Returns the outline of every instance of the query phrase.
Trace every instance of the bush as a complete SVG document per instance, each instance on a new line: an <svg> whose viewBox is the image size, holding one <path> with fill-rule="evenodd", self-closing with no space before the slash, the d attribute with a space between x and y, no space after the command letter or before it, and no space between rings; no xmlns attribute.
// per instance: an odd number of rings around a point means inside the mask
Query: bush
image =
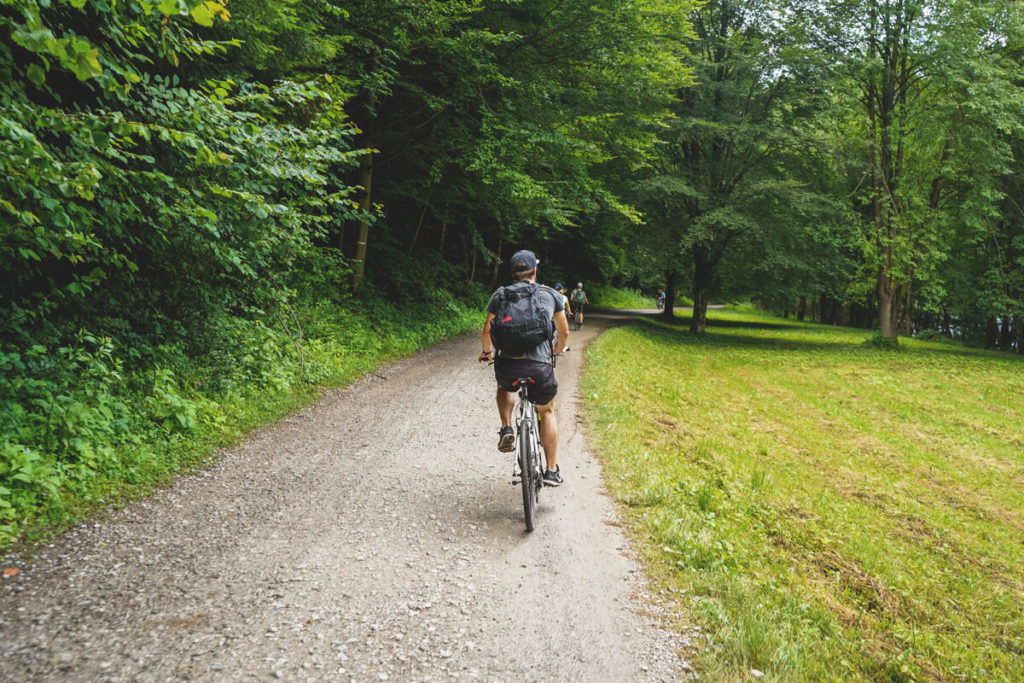
<svg viewBox="0 0 1024 683"><path fill-rule="evenodd" d="M890 339L886 337L879 331L875 331L872 335L867 338L862 344L866 347L889 351L897 351L901 348L899 344L898 338L894 339Z"/></svg>

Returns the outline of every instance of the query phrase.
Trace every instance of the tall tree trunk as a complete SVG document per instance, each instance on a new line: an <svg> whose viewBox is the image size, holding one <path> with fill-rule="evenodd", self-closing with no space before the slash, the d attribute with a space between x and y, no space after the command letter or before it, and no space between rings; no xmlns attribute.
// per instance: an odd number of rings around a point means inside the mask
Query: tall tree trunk
<svg viewBox="0 0 1024 683"><path fill-rule="evenodd" d="M879 326L882 334L886 339L896 340L898 336L899 302L899 289L892 280L890 276L885 273L885 268L880 266L878 271L877 292L879 319Z"/></svg>
<svg viewBox="0 0 1024 683"><path fill-rule="evenodd" d="M1020 354L1024 354L1024 316L1016 315L1013 318L1013 327L1016 353Z"/></svg>
<svg viewBox="0 0 1024 683"><path fill-rule="evenodd" d="M798 321L804 321L806 313L807 305L807 298L801 295L798 306L797 317Z"/></svg>
<svg viewBox="0 0 1024 683"><path fill-rule="evenodd" d="M360 221L356 246L355 259L354 282L357 287L364 278L369 226L368 222L365 218ZM363 212L369 213L371 206L373 171L373 152L367 152L363 161L361 177L361 184L364 189L360 205Z"/></svg>
<svg viewBox="0 0 1024 683"><path fill-rule="evenodd" d="M428 207L425 205L422 210L409 248L409 254L412 254L420 234L421 230Z"/></svg>
<svg viewBox="0 0 1024 683"><path fill-rule="evenodd" d="M448 224L447 216L442 223L438 249L440 255L443 257L445 243Z"/></svg>
<svg viewBox="0 0 1024 683"><path fill-rule="evenodd" d="M690 328L690 332L694 334L705 334L707 321L707 308L710 290L714 273L714 266L712 262L710 247L700 246L694 249L693 305L693 311Z"/></svg>
<svg viewBox="0 0 1024 683"><path fill-rule="evenodd" d="M475 279L475 275L477 260L478 255L476 249L471 245L472 252L471 265L469 280L472 283Z"/></svg>

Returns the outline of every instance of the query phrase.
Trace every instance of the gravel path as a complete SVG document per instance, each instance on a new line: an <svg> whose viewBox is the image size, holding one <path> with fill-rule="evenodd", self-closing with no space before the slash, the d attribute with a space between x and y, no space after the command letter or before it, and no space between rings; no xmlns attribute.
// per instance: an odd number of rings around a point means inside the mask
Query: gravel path
<svg viewBox="0 0 1024 683"><path fill-rule="evenodd" d="M480 337L464 336L389 367L252 436L243 445L224 452L216 467L182 479L164 492L67 533L28 562L8 557L0 566L18 566L20 573L0 580L0 680L313 680L662 681L686 679L689 667L679 654L690 646L687 636L663 628L664 609L648 591L617 525L615 508L603 493L600 466L585 448L576 393L582 347L609 319L592 313L583 331L570 334L573 349L559 365L560 460L566 485L541 491L536 532L524 533L520 492L511 482L512 456L497 453L492 370L475 362Z"/></svg>

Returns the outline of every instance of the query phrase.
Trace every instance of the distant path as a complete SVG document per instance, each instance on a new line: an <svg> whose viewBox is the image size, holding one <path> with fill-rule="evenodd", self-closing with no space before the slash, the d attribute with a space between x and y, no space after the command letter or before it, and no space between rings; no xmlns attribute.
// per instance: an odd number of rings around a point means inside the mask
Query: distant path
<svg viewBox="0 0 1024 683"><path fill-rule="evenodd" d="M585 448L576 395L582 348L611 317L594 312L581 333L571 333L572 350L558 366L563 488L542 491L536 532L524 534L520 490L510 485L512 457L497 452L492 370L474 363L480 337L464 336L385 369L252 436L208 471L184 478L167 491L70 532L0 584L0 680L389 680L665 681L682 679L684 639L656 625L658 608L630 557L612 505L603 492L600 466Z"/></svg>

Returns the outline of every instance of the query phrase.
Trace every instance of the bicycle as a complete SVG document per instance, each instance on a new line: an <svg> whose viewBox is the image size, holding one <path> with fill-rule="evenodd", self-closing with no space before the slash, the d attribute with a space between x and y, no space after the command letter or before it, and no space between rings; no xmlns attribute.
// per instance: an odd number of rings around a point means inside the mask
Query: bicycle
<svg viewBox="0 0 1024 683"><path fill-rule="evenodd" d="M525 526L527 532L531 532L535 525L535 513L539 492L542 487L543 467L541 463L541 450L539 438L539 424L535 405L529 399L529 387L536 382L533 378L526 377L517 379L513 385L518 391L518 401L515 407L516 441L517 461L516 466L520 475L519 482L522 488Z"/></svg>
<svg viewBox="0 0 1024 683"><path fill-rule="evenodd" d="M535 383L534 378L524 377L516 380L513 384L518 393L518 398L514 411L514 420L516 427L516 447L517 457L515 467L519 474L518 482L522 488L525 526L527 532L532 532L535 526L535 513L540 490L543 486L543 473L546 462L541 449L539 423L535 404L529 400L529 387ZM558 356L553 356L551 365L556 366Z"/></svg>
<svg viewBox="0 0 1024 683"><path fill-rule="evenodd" d="M583 325L582 318L582 306L578 304L574 314L574 331L579 332Z"/></svg>

